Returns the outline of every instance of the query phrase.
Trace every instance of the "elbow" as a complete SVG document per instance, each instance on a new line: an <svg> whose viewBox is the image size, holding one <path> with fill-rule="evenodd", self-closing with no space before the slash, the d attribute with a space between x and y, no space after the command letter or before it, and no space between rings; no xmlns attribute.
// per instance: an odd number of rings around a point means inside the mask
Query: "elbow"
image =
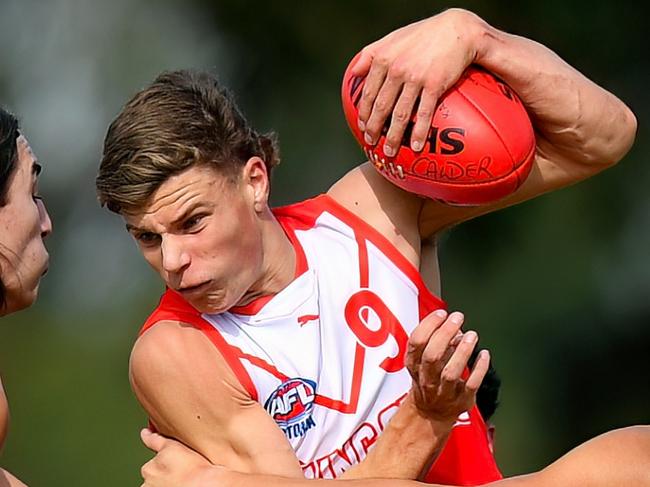
<svg viewBox="0 0 650 487"><path fill-rule="evenodd" d="M636 117L630 108L624 105L623 108L621 118L621 125L619 137L615 146L617 150L613 155L611 164L613 165L624 157L630 150L635 140L638 126Z"/></svg>
<svg viewBox="0 0 650 487"><path fill-rule="evenodd" d="M616 165L629 152L635 140L637 131L637 119L631 109L621 102L616 99L618 106L614 116L603 119L601 123L606 124L599 137L590 137L588 133L583 134L583 142L585 161L588 164L601 170Z"/></svg>

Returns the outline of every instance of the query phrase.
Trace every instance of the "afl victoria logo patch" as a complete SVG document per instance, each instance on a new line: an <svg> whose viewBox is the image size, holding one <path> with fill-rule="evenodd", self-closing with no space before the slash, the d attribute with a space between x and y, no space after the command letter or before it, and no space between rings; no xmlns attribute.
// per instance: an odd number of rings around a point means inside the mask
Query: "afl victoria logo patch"
<svg viewBox="0 0 650 487"><path fill-rule="evenodd" d="M305 435L309 429L316 426L312 416L316 391L316 382L307 379L293 378L285 381L269 396L264 405L267 411L289 439L297 438Z"/></svg>

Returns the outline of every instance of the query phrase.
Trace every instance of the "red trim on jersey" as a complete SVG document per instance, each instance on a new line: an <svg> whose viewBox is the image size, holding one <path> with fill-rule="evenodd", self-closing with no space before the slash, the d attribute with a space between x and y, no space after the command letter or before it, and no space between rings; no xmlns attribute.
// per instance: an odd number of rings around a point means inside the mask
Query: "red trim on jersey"
<svg viewBox="0 0 650 487"><path fill-rule="evenodd" d="M355 231L355 236L357 243L358 247L359 263L360 287L363 288L369 288L369 266L367 244L366 240L357 233Z"/></svg>
<svg viewBox="0 0 650 487"><path fill-rule="evenodd" d="M202 331L217 348L241 384L253 400L258 400L258 393L252 380L239 358L238 349L228 344L219 331L203 318L200 313L189 304L177 293L172 290L168 289L163 295L158 306L146 321L139 333L139 336L157 323L163 321L175 321L188 324Z"/></svg>
<svg viewBox="0 0 650 487"><path fill-rule="evenodd" d="M316 197L294 204L274 209L273 212L285 229L289 227L293 230L306 230L314 227L316 219L325 211L334 215L353 229L358 240L361 236L371 242L383 253L415 284L418 289L421 300L429 306L432 310L442 308L446 309L446 304L439 298L433 295L427 288L418 270L389 240L373 227L351 211L344 207L327 194L322 194Z"/></svg>
<svg viewBox="0 0 650 487"><path fill-rule="evenodd" d="M257 314L276 294L270 294L255 299L251 302L245 305L241 306L234 306L228 311L238 314L250 316Z"/></svg>
<svg viewBox="0 0 650 487"><path fill-rule="evenodd" d="M243 352L237 347L232 347L238 349L240 358L244 359L248 361L253 365L266 371L281 381L284 382L291 378L280 371L273 365L260 358Z"/></svg>
<svg viewBox="0 0 650 487"><path fill-rule="evenodd" d="M296 227L293 225L291 220L280 217L276 213L276 216L285 233L290 241L294 249L296 262L295 263L295 277L297 278L308 270L308 264L304 250L299 240L295 234Z"/></svg>
<svg viewBox="0 0 650 487"><path fill-rule="evenodd" d="M339 400L335 400L319 394L316 394L314 402L320 405L340 412L346 414L353 414L357 411L364 366L365 352L365 348L357 342L355 352L354 367L351 387L349 404Z"/></svg>

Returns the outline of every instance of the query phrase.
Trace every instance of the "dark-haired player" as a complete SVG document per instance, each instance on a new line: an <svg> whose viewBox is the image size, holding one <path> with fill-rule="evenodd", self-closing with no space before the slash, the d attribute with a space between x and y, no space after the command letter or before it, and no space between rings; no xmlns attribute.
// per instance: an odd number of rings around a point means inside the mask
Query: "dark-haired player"
<svg viewBox="0 0 650 487"><path fill-rule="evenodd" d="M369 141L375 141L386 117L392 117L386 151L394 150L413 109L419 118L412 132L412 147L421 149L437 99L473 62L495 73L516 90L529 110L537 132L535 163L529 178L516 193L496 204L474 208L454 208L404 192L387 182L368 163L351 170L323 195L279 210L268 207L269 174L278 159L269 140L252 129L211 75L182 72L164 74L129 101L108 130L97 185L101 203L122 216L145 258L169 288L133 348L130 371L133 388L158 430L179 439L210 460L243 472L294 478L351 476L416 478L446 435L440 425L438 388L419 382L422 377L440 378L445 388L473 395L472 387L440 365L444 347L427 332L416 343L437 353L411 357L411 369L422 372L412 384L405 362L409 339L421 319L424 328L452 330L463 322L460 314L438 317L431 313L445 305L424 284L417 269L425 268L438 277L434 246L421 250L441 231L460 222L587 178L617 162L630 149L637 124L631 111L612 94L597 86L540 44L496 30L468 11L451 10L398 30L364 49L356 68L359 75L368 74L359 111ZM435 481L446 483L480 484L500 477L485 440L484 425L474 407L455 422L444 449L433 465ZM485 368L487 355L478 362Z"/></svg>
<svg viewBox="0 0 650 487"><path fill-rule="evenodd" d="M25 136L21 134L17 118L0 106L0 317L19 311L32 305L37 297L40 281L48 266L49 257L43 241L52 231L51 221L41 197L38 193L38 178L41 168ZM9 406L0 378L0 450L3 446L9 423ZM23 483L8 472L0 468L0 487L25 487Z"/></svg>

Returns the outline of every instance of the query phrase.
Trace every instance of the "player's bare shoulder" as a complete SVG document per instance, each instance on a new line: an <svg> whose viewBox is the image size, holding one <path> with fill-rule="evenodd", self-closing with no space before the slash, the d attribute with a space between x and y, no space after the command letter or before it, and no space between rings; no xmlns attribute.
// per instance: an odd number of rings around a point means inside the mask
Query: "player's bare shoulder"
<svg viewBox="0 0 650 487"><path fill-rule="evenodd" d="M129 365L129 376L134 392L145 408L152 398L160 384L165 384L170 380L184 382L187 386L201 390L201 381L212 381L216 378L220 384L224 385L233 401L244 405L253 401L237 379L224 358L203 333L191 325L176 321L161 321L150 328L138 338L132 350ZM198 374L197 370L210 370L209 374Z"/></svg>
<svg viewBox="0 0 650 487"><path fill-rule="evenodd" d="M420 234L418 226L418 215L424 200L417 196L402 190L384 178L367 162L353 169L334 184L328 191L328 195L340 204L372 226L388 239L405 257L415 265L419 266L420 244Z"/></svg>

